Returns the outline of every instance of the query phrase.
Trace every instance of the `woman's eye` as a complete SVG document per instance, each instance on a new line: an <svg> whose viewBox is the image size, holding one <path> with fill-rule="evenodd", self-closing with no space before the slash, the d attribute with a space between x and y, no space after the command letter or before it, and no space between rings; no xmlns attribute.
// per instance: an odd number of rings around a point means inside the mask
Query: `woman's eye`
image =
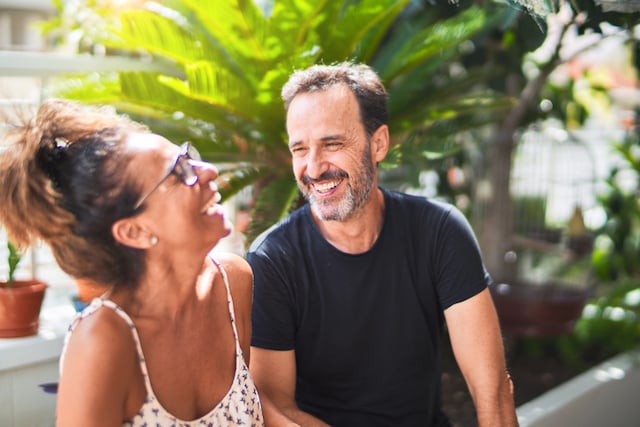
<svg viewBox="0 0 640 427"><path fill-rule="evenodd" d="M180 182L182 182L180 178L177 174L173 173L167 181L169 181L168 184L170 186L175 186L182 183Z"/></svg>

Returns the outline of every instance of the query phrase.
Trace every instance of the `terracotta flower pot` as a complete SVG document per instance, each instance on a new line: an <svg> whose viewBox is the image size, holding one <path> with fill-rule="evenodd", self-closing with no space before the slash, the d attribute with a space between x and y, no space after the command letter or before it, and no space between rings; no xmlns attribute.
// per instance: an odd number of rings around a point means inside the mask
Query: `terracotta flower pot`
<svg viewBox="0 0 640 427"><path fill-rule="evenodd" d="M11 287L7 287L5 282L0 283L0 338L9 338L30 336L37 334L39 326L39 316L47 285L37 280L26 280L22 281L14 281Z"/></svg>
<svg viewBox="0 0 640 427"><path fill-rule="evenodd" d="M551 337L567 334L572 332L576 322L580 317L587 301L593 294L593 290L589 288L580 289L554 283L540 284L524 283L508 284L501 283L491 286L491 292L498 314L502 330L506 336Z"/></svg>

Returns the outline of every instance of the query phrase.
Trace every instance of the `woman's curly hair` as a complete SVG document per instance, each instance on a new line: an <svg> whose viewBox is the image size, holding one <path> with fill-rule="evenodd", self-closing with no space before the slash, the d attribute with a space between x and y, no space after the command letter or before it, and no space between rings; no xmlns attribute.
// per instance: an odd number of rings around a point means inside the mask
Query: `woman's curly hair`
<svg viewBox="0 0 640 427"><path fill-rule="evenodd" d="M49 245L60 267L71 276L77 278L89 278L105 285L136 284L144 268L142 251L119 245L112 236L111 227L116 220L135 214L133 206L140 192L133 182L127 182L125 169L129 159L123 145L130 133L149 132L146 127L116 113L112 107L93 107L66 100L53 99L44 101L33 118L19 118L17 123L9 123L1 145L0 164L0 218L9 238L16 246L24 248L39 240Z"/></svg>

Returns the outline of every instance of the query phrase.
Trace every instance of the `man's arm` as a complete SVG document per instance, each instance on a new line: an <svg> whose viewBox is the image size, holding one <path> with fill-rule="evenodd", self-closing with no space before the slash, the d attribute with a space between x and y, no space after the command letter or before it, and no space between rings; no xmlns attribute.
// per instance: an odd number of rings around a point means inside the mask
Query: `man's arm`
<svg viewBox="0 0 640 427"><path fill-rule="evenodd" d="M464 377L475 405L479 427L492 426L510 427L518 425L513 396L513 385L506 369L503 344L497 314L488 288L480 293L445 310L445 317L453 351L457 362Z"/></svg>
<svg viewBox="0 0 640 427"><path fill-rule="evenodd" d="M298 408L295 401L295 391L296 375L295 354L294 350L282 351L268 350L256 347L251 347L251 357L250 370L261 399L266 427L280 426L329 427L327 424Z"/></svg>

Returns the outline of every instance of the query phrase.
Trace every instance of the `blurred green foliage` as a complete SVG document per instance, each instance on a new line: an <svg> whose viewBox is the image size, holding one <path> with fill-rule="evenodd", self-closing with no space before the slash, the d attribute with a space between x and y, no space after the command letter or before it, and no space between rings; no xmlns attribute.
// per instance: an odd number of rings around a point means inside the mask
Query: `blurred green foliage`
<svg viewBox="0 0 640 427"><path fill-rule="evenodd" d="M596 239L591 261L591 266L598 281L597 294L589 301L571 334L556 338L533 338L519 339L514 349L514 355L559 357L572 367L582 370L622 352L628 351L640 345L640 138L636 132L629 132L621 143L614 145L615 151L619 154L620 162L611 172L606 182L607 189L599 200L607 215L607 221L596 233Z"/></svg>
<svg viewBox="0 0 640 427"><path fill-rule="evenodd" d="M59 14L43 29L58 40L75 41L78 52L101 52L106 55L136 58L165 68L155 72L119 70L66 77L56 89L56 95L89 103L111 104L174 142L190 140L206 158L220 166L220 189L224 200L250 187L251 222L247 235L249 240L297 207L301 200L291 169L280 90L292 71L316 64L349 60L370 64L379 74L389 92L389 125L393 146L385 162L386 167L411 164L423 169L426 163L458 151L465 133L501 119L513 104L513 100L482 85L497 71L480 63L463 67L454 67L478 39L519 16L513 9L491 2L480 4L467 0L435 7L405 0L275 0L263 2L230 0L145 2L118 3L105 0L80 0L72 2L54 0Z"/></svg>

